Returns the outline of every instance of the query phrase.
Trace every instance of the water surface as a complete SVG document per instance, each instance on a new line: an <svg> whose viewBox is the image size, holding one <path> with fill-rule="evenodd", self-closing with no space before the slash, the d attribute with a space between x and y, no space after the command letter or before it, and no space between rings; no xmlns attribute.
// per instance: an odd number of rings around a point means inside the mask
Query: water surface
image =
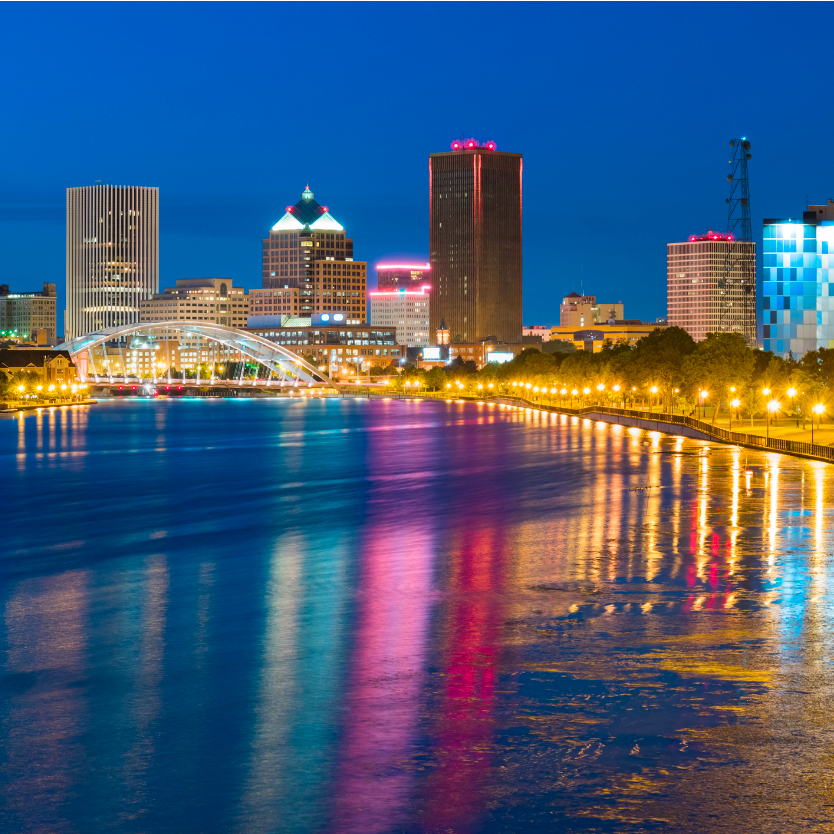
<svg viewBox="0 0 834 834"><path fill-rule="evenodd" d="M109 401L0 420L2 527L0 581L0 830L14 832L463 832L822 831L834 826L832 517L834 482L830 465L492 405L383 401Z"/></svg>

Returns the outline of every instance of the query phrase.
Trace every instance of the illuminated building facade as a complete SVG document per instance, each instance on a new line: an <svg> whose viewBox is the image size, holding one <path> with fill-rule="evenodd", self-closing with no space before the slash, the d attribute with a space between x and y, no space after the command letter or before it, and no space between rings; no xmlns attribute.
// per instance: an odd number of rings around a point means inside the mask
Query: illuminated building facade
<svg viewBox="0 0 834 834"><path fill-rule="evenodd" d="M703 341L709 332L720 332L722 328L722 310L726 304L744 306L744 293L738 283L743 276L740 263L735 262L732 275L735 281L725 285L727 253L740 246L748 247L755 259L755 243L738 243L725 234L710 231L702 236L692 235L687 242L667 244L667 321L669 326L682 327L696 341ZM741 328L748 341L755 342L755 304L749 304L749 320Z"/></svg>
<svg viewBox="0 0 834 834"><path fill-rule="evenodd" d="M358 327L324 322L312 324L301 324L288 321L286 327L268 326L247 328L251 331L302 356L312 364L322 368L332 378L344 378L355 377L367 372L374 366L387 366L392 363L398 363L406 356L406 346L398 343L396 329L390 328ZM325 314L316 317L319 321L329 314Z"/></svg>
<svg viewBox="0 0 834 834"><path fill-rule="evenodd" d="M377 290L393 290L398 289L415 290L431 283L431 269L430 264L421 264L412 265L404 264L377 265Z"/></svg>
<svg viewBox="0 0 834 834"><path fill-rule="evenodd" d="M175 287L167 287L163 293L155 293L151 299L140 302L140 322L157 322L169 320L189 320L197 322L212 322L216 324L243 329L248 324L249 298L243 288L234 287L230 278L177 279ZM153 339L144 341L139 337L133 337L126 355L129 370L149 370L141 364L148 363L153 351L164 351L155 360L179 370L190 369L202 364L208 365L232 361L239 353L228 347L195 334L176 330L157 330Z"/></svg>
<svg viewBox="0 0 834 834"><path fill-rule="evenodd" d="M38 340L42 333L47 339L56 337L57 319L57 292L55 283L44 283L42 292L18 293L11 293L8 285L0 285L0 333L13 339L28 340Z"/></svg>
<svg viewBox="0 0 834 834"><path fill-rule="evenodd" d="M353 240L346 237L345 229L329 212L327 206L318 205L308 185L297 204L287 207L285 214L272 228L268 238L263 240L262 289L276 294L270 296L265 293L258 297L262 314L266 314L269 307L284 306L285 290L298 289L298 315L310 315L317 312L344 312L353 325L367 321L367 262L353 260Z"/></svg>
<svg viewBox="0 0 834 834"><path fill-rule="evenodd" d="M830 199L826 205L810 205L801 219L765 219L763 230L762 325L763 349L786 359L791 352L796 360L809 351L834 347L834 305L830 288L834 265L829 259L834 252L834 203Z"/></svg>
<svg viewBox="0 0 834 834"><path fill-rule="evenodd" d="M656 329L665 330L668 325L658 322L642 322L638 320L615 321L612 325L607 323L596 325L590 328L582 329L571 326L552 327L550 341L562 341L571 342L580 350L586 350L592 352L599 352L607 342L613 344L626 343L632 346L638 341L652 333Z"/></svg>
<svg viewBox="0 0 834 834"><path fill-rule="evenodd" d="M397 338L399 342L409 347L424 347L430 345L429 312L429 302L431 286L424 284L418 289L377 290L369 292L370 314L370 322L372 326L396 328Z"/></svg>
<svg viewBox="0 0 834 834"><path fill-rule="evenodd" d="M598 304L595 295L582 296L574 291L564 298L560 307L560 326L580 328L613 320L624 320L624 307L622 302L607 304Z"/></svg>
<svg viewBox="0 0 834 834"><path fill-rule="evenodd" d="M435 332L444 319L454 340L473 342L492 337L502 342L519 343L522 333L522 154L497 152L494 143L480 144L473 139L453 143L449 152L431 154L429 161L430 189L430 258L432 277L430 328Z"/></svg>
<svg viewBox="0 0 834 834"><path fill-rule="evenodd" d="M166 288L163 293L155 293L152 298L140 302L140 321L190 320L201 321L209 321L222 325L241 328L246 326L249 309L249 298L243 288L233 287L231 279L224 278L177 279L175 287Z"/></svg>
<svg viewBox="0 0 834 834"><path fill-rule="evenodd" d="M159 190L155 187L117 186L110 184L68 188L66 207L66 260L67 304L64 325L64 337L68 340L105 328L139 322L140 302L150 298L159 288Z"/></svg>

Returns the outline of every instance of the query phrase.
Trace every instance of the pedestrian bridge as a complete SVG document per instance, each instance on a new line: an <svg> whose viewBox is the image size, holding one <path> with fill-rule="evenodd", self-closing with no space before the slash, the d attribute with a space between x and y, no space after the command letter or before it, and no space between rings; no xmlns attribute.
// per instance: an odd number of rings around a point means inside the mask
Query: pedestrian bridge
<svg viewBox="0 0 834 834"><path fill-rule="evenodd" d="M183 320L168 320L120 325L84 335L61 344L56 349L68 351L77 367L79 380L92 385L117 385L162 384L193 387L242 387L246 386L273 387L299 386L337 388L328 376L295 353L256 334L213 323ZM172 333L182 334L182 339L215 343L241 355L235 379L221 379L215 377L215 362L211 363L211 374L200 379L199 351L196 378L185 379L171 378L171 356L161 369L156 361L147 366L149 376L143 379L128 372L128 360L125 354L131 349L123 344L144 335L152 342L156 337L163 346ZM120 372L113 374L110 357L114 350L118 352ZM254 374L247 373L247 364L255 364Z"/></svg>

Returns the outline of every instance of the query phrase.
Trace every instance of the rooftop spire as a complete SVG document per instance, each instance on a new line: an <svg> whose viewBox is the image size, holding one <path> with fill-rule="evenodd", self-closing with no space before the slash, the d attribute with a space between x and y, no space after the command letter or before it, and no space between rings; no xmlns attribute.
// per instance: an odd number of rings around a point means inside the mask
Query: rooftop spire
<svg viewBox="0 0 834 834"><path fill-rule="evenodd" d="M313 192L309 189L309 184L307 184L304 191L302 193L302 198L306 201L312 200L314 196Z"/></svg>

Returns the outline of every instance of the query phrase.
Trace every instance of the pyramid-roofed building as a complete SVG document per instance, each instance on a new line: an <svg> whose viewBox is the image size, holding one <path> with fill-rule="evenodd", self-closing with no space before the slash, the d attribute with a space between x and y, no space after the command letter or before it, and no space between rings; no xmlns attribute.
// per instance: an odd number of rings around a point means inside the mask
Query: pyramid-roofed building
<svg viewBox="0 0 834 834"><path fill-rule="evenodd" d="M271 292L254 292L250 316L293 313L303 317L326 312L343 312L348 323L363 323L367 319L366 284L367 263L353 260L353 240L346 237L345 228L330 212L327 206L318 204L308 183L296 205L287 206L284 214L270 229L269 237L263 240L263 289ZM293 294L276 291L297 290Z"/></svg>

